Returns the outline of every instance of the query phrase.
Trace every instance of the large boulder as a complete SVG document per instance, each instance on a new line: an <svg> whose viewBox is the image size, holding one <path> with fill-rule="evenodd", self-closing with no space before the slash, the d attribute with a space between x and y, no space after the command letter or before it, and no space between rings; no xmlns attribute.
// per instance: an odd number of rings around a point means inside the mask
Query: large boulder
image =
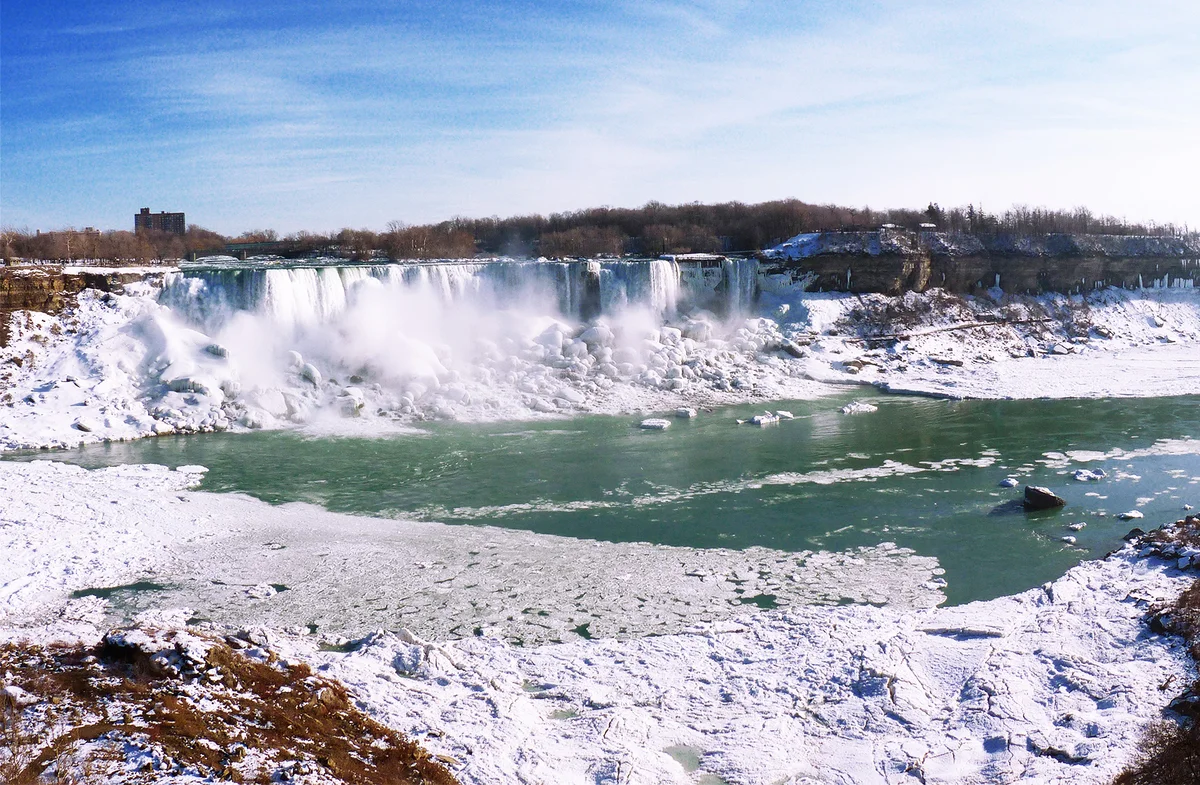
<svg viewBox="0 0 1200 785"><path fill-rule="evenodd" d="M1037 510L1052 509L1065 506L1067 502L1044 486L1026 486L1024 492L1024 505L1026 509Z"/></svg>

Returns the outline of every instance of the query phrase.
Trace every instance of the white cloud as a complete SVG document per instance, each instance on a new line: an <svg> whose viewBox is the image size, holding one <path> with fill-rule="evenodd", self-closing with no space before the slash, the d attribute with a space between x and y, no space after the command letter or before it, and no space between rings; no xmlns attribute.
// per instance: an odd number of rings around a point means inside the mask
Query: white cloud
<svg viewBox="0 0 1200 785"><path fill-rule="evenodd" d="M597 204L636 205L653 198L671 201L796 198L882 207L975 202L997 210L1016 202L1067 208L1079 204L1133 218L1200 224L1200 198L1191 186L1200 175L1195 129L1200 126L1200 5L1157 0L1131 7L1116 0L1048 4L1025 0L971 3L890 1L769 7L745 2L632 3L625 18L569 21L544 17L497 18L482 41L445 30L424 33L393 25L359 26L284 35L200 38L193 47L155 48L140 43L136 58L90 64L100 84L124 83L144 117L124 116L125 136L111 131L116 111L52 118L94 131L45 126L75 143L62 155L94 159L109 177L118 172L130 193L160 194L200 223L228 232L270 224L283 231L436 220L451 216L548 212ZM46 159L43 152L13 155L6 139L7 160ZM95 213L67 220L95 223Z"/></svg>

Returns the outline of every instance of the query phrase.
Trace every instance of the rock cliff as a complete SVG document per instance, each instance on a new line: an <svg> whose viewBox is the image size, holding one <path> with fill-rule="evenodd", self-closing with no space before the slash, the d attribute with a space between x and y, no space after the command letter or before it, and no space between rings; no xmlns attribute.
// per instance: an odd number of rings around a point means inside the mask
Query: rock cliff
<svg viewBox="0 0 1200 785"><path fill-rule="evenodd" d="M109 272L94 272L90 271L64 272L60 267L26 267L0 268L0 347L7 344L11 313L22 309L55 314L72 304L76 295L84 289L91 288L106 292L120 291L124 284L145 279L144 273L122 272L118 267Z"/></svg>
<svg viewBox="0 0 1200 785"><path fill-rule="evenodd" d="M1074 235L1023 236L1013 235L968 235L883 228L872 232L827 232L799 235L763 253L760 262L763 274L785 274L796 280L807 277L813 290L895 294L937 287L965 295L1000 285L1005 291L1035 294L1050 291L1069 293L1114 286L1125 287L1194 287L1200 278L1200 240L1195 238Z"/></svg>

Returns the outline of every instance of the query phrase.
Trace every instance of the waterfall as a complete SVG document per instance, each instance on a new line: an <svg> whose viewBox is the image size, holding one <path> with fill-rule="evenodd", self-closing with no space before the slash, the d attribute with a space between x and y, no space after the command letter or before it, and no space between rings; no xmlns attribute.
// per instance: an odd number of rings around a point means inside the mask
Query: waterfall
<svg viewBox="0 0 1200 785"><path fill-rule="evenodd" d="M401 263L375 265L309 264L192 269L168 275L159 301L184 315L191 322L214 329L240 310L261 314L283 329L298 329L328 323L347 310L360 286L382 287L384 291L419 293L443 304L460 304L491 310L517 309L579 320L632 308L646 309L662 318L672 318L683 304L731 313L744 313L753 305L757 292L757 264L753 259L698 262L655 259L558 262L536 261Z"/></svg>
<svg viewBox="0 0 1200 785"><path fill-rule="evenodd" d="M658 313L671 317L675 315L680 290L679 281L679 269L674 260L660 260L650 261L650 305Z"/></svg>
<svg viewBox="0 0 1200 785"><path fill-rule="evenodd" d="M742 314L750 311L754 304L758 291L758 262L754 259L731 259L727 258L722 260L722 276L725 283L728 312L732 314Z"/></svg>

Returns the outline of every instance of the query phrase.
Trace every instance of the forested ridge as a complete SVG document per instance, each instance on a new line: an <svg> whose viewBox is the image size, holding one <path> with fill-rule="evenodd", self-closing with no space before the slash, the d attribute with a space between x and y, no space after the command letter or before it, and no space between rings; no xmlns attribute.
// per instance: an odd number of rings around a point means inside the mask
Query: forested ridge
<svg viewBox="0 0 1200 785"><path fill-rule="evenodd" d="M876 229L886 223L913 230L932 223L938 231L982 235L1007 234L1042 235L1055 233L1172 236L1195 234L1187 225L1132 222L1119 218L1094 214L1086 208L1059 210L1018 205L995 215L973 205L945 209L932 202L923 209L875 209L813 204L790 199L751 204L737 202L669 205L654 201L637 208L599 207L555 214L476 218L458 217L434 224L411 225L393 220L382 231L346 228L330 233L298 232L283 236L273 230L251 230L231 238L192 224L183 236L155 231L82 231L70 228L47 232L5 228L0 236L0 251L5 259L57 261L146 261L183 258L193 253L218 252L230 244L273 243L272 252L290 256L327 255L358 259L382 257L401 259L466 258L477 256L559 257L706 252L750 252L769 247L803 232Z"/></svg>

